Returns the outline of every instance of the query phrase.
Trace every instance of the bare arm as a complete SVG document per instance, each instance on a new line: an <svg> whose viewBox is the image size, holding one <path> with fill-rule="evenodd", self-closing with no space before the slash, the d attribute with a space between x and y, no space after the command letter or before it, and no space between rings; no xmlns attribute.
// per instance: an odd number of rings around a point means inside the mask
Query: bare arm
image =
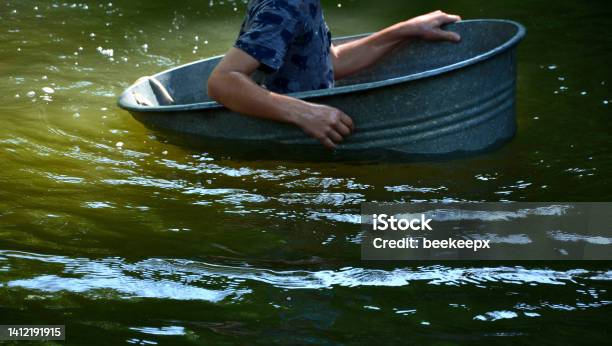
<svg viewBox="0 0 612 346"><path fill-rule="evenodd" d="M208 96L232 110L247 115L265 119L293 124L302 128L304 132L320 141L326 147L333 148L353 131L353 122L348 116L339 110L328 106L310 103L287 96L268 91L255 83L249 76L261 65L258 61L240 49L232 48L226 55L212 73L208 81Z"/></svg>
<svg viewBox="0 0 612 346"><path fill-rule="evenodd" d="M458 34L442 30L440 27L445 24L455 22L461 19L459 16L446 14L440 11L436 11L425 15L401 22L362 39L337 46L332 46L332 53L335 75L335 79L338 80L348 76L372 65L382 57L404 42L417 39L434 40L444 40L457 42L461 39Z"/></svg>

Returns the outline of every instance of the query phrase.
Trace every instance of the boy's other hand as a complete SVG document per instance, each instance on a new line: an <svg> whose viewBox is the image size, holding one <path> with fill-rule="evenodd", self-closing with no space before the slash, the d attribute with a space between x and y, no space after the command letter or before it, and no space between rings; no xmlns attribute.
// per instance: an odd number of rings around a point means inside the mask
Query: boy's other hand
<svg viewBox="0 0 612 346"><path fill-rule="evenodd" d="M398 24L398 30L406 36L431 41L444 41L459 42L461 39L460 35L454 32L446 31L441 29L442 25L453 23L461 20L461 16L448 14L441 11L436 11L428 14L417 17Z"/></svg>

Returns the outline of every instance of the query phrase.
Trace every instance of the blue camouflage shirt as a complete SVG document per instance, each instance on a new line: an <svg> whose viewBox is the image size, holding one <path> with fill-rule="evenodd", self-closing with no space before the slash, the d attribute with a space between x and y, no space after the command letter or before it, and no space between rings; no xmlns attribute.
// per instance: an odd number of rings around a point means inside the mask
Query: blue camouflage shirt
<svg viewBox="0 0 612 346"><path fill-rule="evenodd" d="M321 6L320 0L250 0L248 6L248 12L240 31L235 47L242 50L260 62L260 69L262 73L258 82L270 91L286 94L296 92L330 88L334 86L334 75L330 51L331 43L331 34L325 22Z"/></svg>

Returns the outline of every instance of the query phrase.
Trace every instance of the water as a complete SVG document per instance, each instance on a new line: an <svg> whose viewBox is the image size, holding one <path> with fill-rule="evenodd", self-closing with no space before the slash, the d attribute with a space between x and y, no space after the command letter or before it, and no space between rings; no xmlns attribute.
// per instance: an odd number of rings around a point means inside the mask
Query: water
<svg viewBox="0 0 612 346"><path fill-rule="evenodd" d="M418 2L323 1L330 26L336 36L366 32L439 7L462 14L465 18L502 17L525 23L530 34L519 50L519 134L511 143L493 153L455 160L419 163L323 163L237 158L218 152L173 145L145 128L115 106L116 96L135 79L183 63L224 52L235 37L245 6L242 2L190 1L73 2L10 0L0 4L0 253L0 323L66 323L69 344L111 343L118 344L276 343L319 344L402 342L445 344L477 344L529 342L608 343L612 272L609 263L426 263L370 264L359 261L358 204L363 201L607 201L611 199L612 142L611 83L612 38L605 34L612 8L607 1L541 1L440 1Z"/></svg>

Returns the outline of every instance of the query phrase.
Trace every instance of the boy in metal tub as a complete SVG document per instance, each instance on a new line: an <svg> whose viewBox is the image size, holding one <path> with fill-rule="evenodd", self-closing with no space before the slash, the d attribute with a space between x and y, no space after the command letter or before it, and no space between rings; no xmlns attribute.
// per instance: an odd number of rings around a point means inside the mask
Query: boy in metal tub
<svg viewBox="0 0 612 346"><path fill-rule="evenodd" d="M332 150L355 130L351 117L338 109L328 106L304 101L285 95L295 92L332 88L335 81L356 73L372 65L399 45L417 40L460 42L460 36L456 33L442 30L441 26L461 20L459 16L438 11L398 23L359 40L336 46L331 43L331 34L327 26L319 0L250 0L247 14L236 42L213 72L208 81L208 96L232 110L247 115L270 120L294 124ZM250 77L257 69L263 73L263 81L258 84Z"/></svg>

